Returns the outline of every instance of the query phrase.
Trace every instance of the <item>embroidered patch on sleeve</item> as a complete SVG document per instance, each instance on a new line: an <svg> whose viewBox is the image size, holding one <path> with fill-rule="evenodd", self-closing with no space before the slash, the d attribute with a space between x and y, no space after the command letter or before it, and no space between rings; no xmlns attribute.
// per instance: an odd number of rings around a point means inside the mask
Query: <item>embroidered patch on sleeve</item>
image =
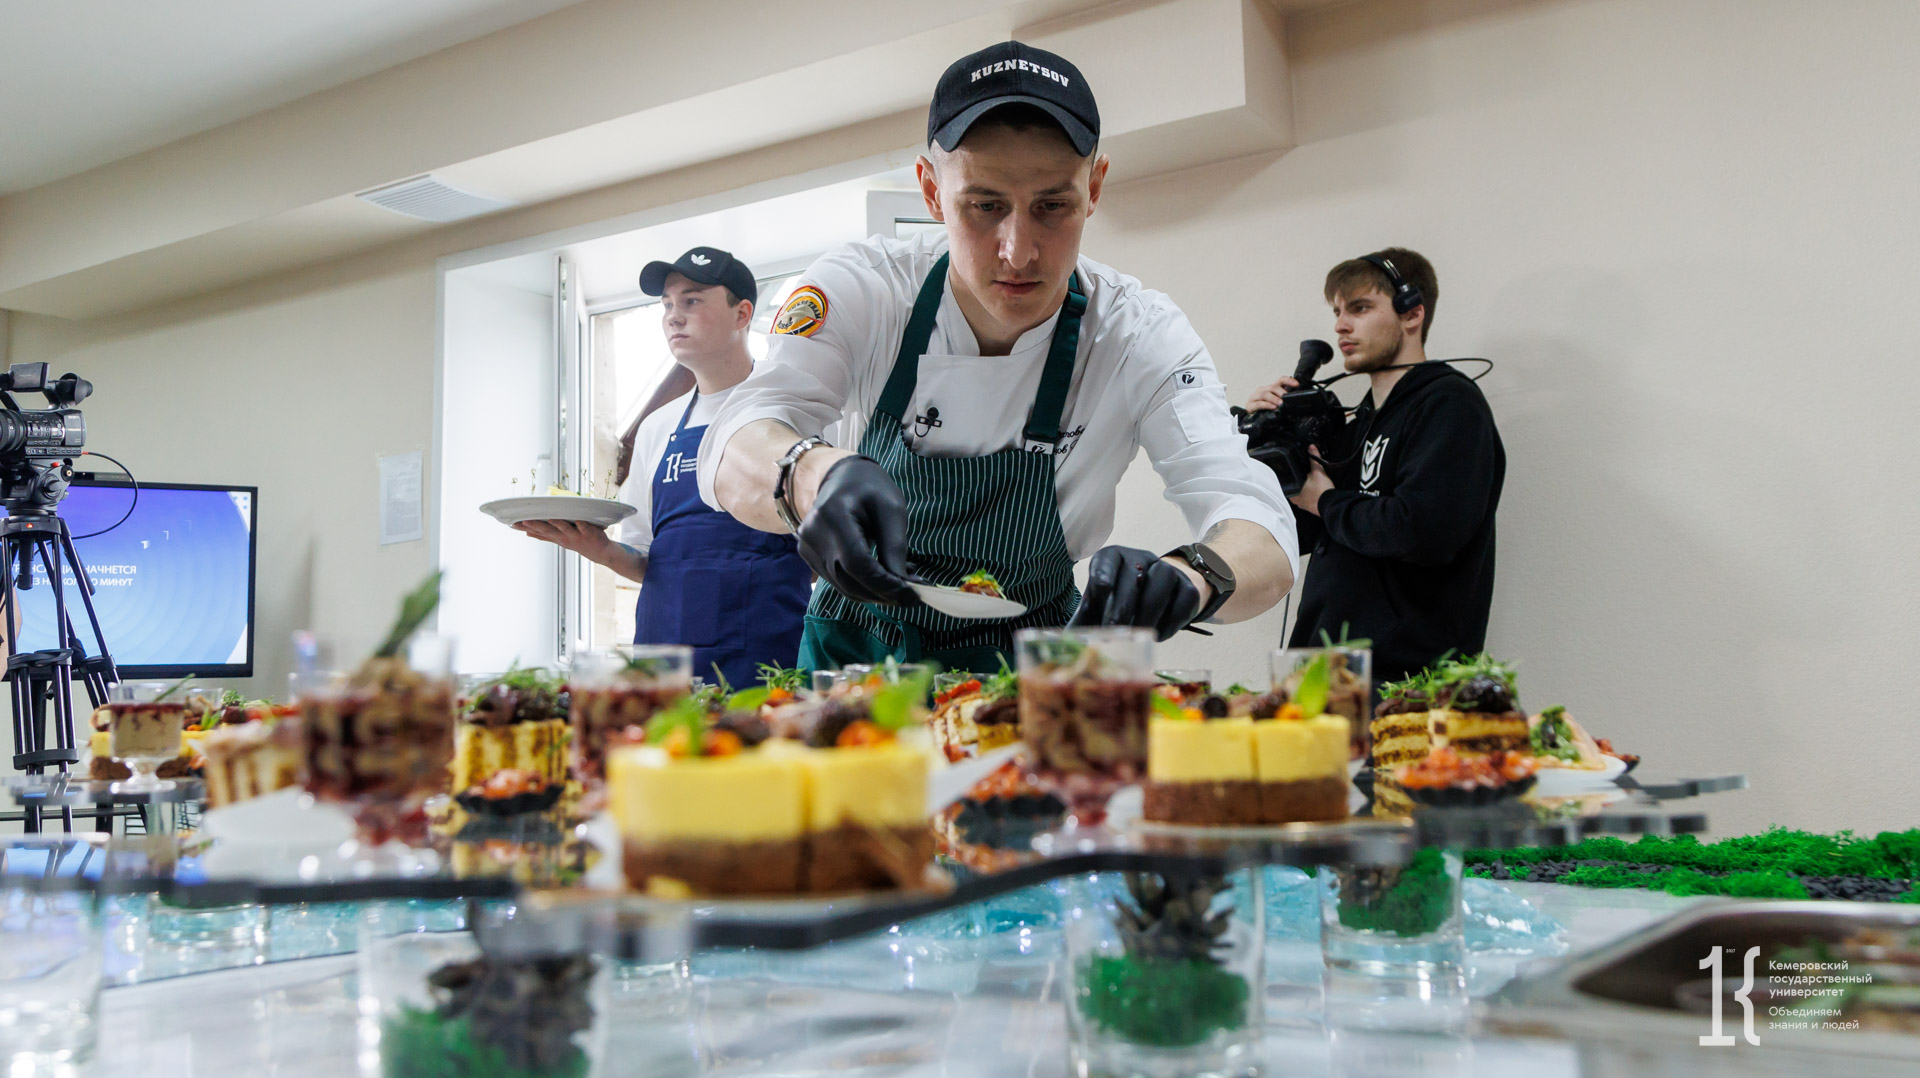
<svg viewBox="0 0 1920 1078"><path fill-rule="evenodd" d="M828 311L828 300L818 288L811 286L804 286L795 290L777 314L772 329L772 333L804 336L810 336L819 330L823 324Z"/></svg>

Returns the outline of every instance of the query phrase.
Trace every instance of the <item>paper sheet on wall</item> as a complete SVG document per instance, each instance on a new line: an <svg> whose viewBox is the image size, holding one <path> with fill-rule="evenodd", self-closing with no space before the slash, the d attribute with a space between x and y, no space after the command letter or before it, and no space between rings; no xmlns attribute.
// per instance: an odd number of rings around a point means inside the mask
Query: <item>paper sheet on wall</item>
<svg viewBox="0 0 1920 1078"><path fill-rule="evenodd" d="M380 481L380 544L385 545L423 539L422 496L422 452L416 452L378 457Z"/></svg>

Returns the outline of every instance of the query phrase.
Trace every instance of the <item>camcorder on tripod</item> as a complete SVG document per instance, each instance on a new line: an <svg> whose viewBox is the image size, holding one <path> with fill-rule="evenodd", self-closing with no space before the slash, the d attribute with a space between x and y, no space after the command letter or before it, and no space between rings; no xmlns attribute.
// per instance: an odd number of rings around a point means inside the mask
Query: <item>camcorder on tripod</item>
<svg viewBox="0 0 1920 1078"><path fill-rule="evenodd" d="M94 710L106 703L108 688L119 679L92 602L92 585L56 505L67 496L73 461L85 445L85 420L77 405L92 393L91 383L71 372L49 382L46 363L14 363L0 380L0 501L8 515L0 524L0 624L6 628L7 664L4 679L9 683L13 707L14 767L35 776L54 766L62 776L79 761L71 682L77 673L83 680ZM19 653L19 604L16 591L35 587L35 564L43 568L53 596L54 649ZM77 634L67 608L65 580L70 576L81 599L98 650L90 656ZM51 408L22 409L13 394L40 392ZM26 808L26 831L40 830L40 809ZM72 808L62 808L63 825L71 830ZM49 717L53 725L53 745L47 745Z"/></svg>
<svg viewBox="0 0 1920 1078"><path fill-rule="evenodd" d="M1337 441L1344 438L1347 410L1326 384L1313 382L1314 375L1332 358L1333 348L1323 340L1301 341L1300 357L1293 376L1299 385L1283 395L1278 409L1250 411L1235 405L1231 410L1240 432L1248 437L1248 455L1272 468L1288 496L1299 493L1310 471L1309 446L1318 446L1322 453L1337 452Z"/></svg>

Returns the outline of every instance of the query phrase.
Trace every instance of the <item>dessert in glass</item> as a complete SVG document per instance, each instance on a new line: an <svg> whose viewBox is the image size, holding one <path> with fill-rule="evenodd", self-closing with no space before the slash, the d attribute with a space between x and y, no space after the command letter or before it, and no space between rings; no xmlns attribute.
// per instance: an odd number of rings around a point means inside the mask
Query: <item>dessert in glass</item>
<svg viewBox="0 0 1920 1078"><path fill-rule="evenodd" d="M1106 801L1117 789L1140 780L1146 772L1150 702L1157 683L1152 666L1153 634L1142 628L1022 629L1017 636L1021 735L1032 753L1036 779L1061 793L1077 826L1091 826L1104 822Z"/></svg>
<svg viewBox="0 0 1920 1078"><path fill-rule="evenodd" d="M646 645L584 655L574 664L568 683L575 772L591 794L597 793L604 783L606 754L610 745L644 739L645 728L654 715L692 692L692 648L678 645Z"/></svg>
<svg viewBox="0 0 1920 1078"><path fill-rule="evenodd" d="M1372 716L1371 652L1369 646L1337 645L1327 647L1283 648L1274 650L1271 661L1272 687L1284 703L1294 701L1314 660L1323 654L1329 657L1328 677L1322 711L1345 718L1349 724L1349 758L1356 760L1366 760L1371 749L1370 724Z"/></svg>
<svg viewBox="0 0 1920 1078"><path fill-rule="evenodd" d="M119 792L150 792L171 789L174 783L155 777L160 765L180 755L187 708L183 683L141 682L116 685L107 706L103 709L109 756L130 766L132 777L113 786Z"/></svg>
<svg viewBox="0 0 1920 1078"><path fill-rule="evenodd" d="M426 833L425 801L445 790L454 741L454 688L450 673L452 646L446 638L427 635L414 640L403 658L395 640L352 672L305 670L294 674L295 693L301 709L301 731L306 767L306 788L315 798L342 804L353 812L363 840L375 847L393 838L411 845L424 845Z"/></svg>

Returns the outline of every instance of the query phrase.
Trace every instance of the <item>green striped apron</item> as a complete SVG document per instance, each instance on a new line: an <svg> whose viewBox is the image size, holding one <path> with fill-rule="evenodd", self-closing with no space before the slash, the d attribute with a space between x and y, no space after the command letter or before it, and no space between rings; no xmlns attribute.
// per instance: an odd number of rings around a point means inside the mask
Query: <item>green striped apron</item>
<svg viewBox="0 0 1920 1078"><path fill-rule="evenodd" d="M896 607L854 602L821 579L811 598L799 652L799 667L830 670L851 663L936 660L949 669L996 671L1003 655L1011 665L1013 631L1024 627L1064 625L1080 601L1055 496L1054 463L1065 400L1072 381L1086 299L1075 273L1058 321L1021 446L977 457L925 458L909 448L902 429L917 382L918 364L931 338L946 283L948 260L943 254L922 285L887 382L859 446L859 452L877 461L902 489L906 502L909 555L914 571L932 583L955 586L982 568L996 576L1005 595L1029 608L1015 619L961 620L924 606Z"/></svg>

